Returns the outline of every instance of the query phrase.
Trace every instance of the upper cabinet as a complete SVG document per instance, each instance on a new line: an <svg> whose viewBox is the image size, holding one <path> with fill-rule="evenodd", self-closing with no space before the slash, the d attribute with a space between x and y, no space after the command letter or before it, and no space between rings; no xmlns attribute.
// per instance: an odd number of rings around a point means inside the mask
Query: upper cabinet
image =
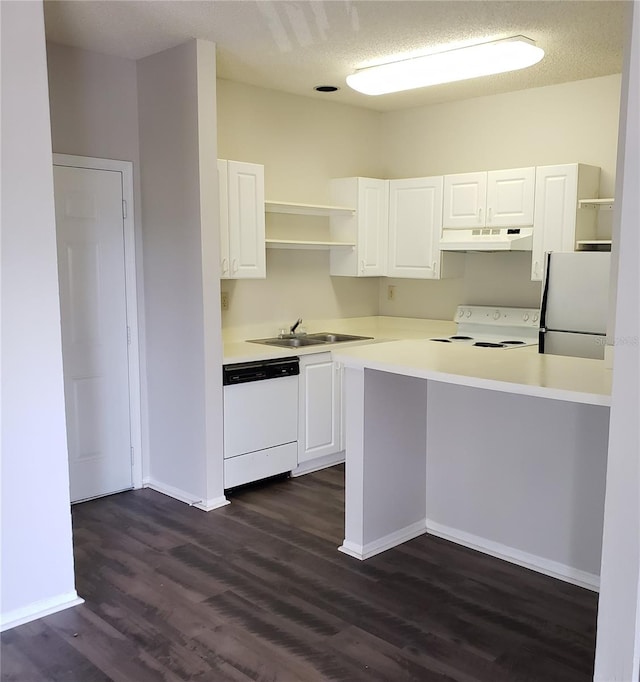
<svg viewBox="0 0 640 682"><path fill-rule="evenodd" d="M448 228L515 227L522 226L532 226L534 217L535 167L448 175L444 175L443 218L443 227Z"/></svg>
<svg viewBox="0 0 640 682"><path fill-rule="evenodd" d="M388 277L427 279L436 279L440 277L440 266L441 256L439 246L442 218L443 177L430 177L393 180L389 180L389 228L387 273Z"/></svg>
<svg viewBox="0 0 640 682"><path fill-rule="evenodd" d="M330 275L336 275L361 277L370 276L384 276L386 272L386 258L388 227L388 181L377 179L359 177L335 179L331 181L331 199L336 205L355 207L355 214L330 215L330 231L332 239L342 243L353 243L356 247L349 249L332 249L330 253Z"/></svg>
<svg viewBox="0 0 640 682"><path fill-rule="evenodd" d="M254 278L266 278L265 242L264 165L233 161L218 160L220 201L221 277L227 279Z"/></svg>
<svg viewBox="0 0 640 682"><path fill-rule="evenodd" d="M532 256L531 280L542 280L544 267L544 253L550 251L575 251L578 241L596 239L598 219L597 211L578 200L596 197L599 191L600 177L600 168L581 164L564 164L558 165L536 167L535 211Z"/></svg>

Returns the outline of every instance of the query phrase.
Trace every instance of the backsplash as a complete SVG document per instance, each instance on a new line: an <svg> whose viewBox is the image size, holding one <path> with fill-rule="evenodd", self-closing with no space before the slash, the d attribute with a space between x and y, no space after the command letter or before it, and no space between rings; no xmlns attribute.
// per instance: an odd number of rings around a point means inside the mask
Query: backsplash
<svg viewBox="0 0 640 682"><path fill-rule="evenodd" d="M221 290L229 294L229 310L222 313L222 327L237 327L273 321L276 327L283 321L292 323L299 317L314 319L356 317L378 315L378 278L329 277L329 251L280 250L267 250L267 278L260 280L221 280Z"/></svg>
<svg viewBox="0 0 640 682"><path fill-rule="evenodd" d="M530 281L531 252L511 252L507 253L465 253L464 278L439 280L380 279L379 315L452 320L457 304L479 305L494 305L516 307L540 307L541 283ZM390 285L395 286L393 300L388 300L388 289Z"/></svg>

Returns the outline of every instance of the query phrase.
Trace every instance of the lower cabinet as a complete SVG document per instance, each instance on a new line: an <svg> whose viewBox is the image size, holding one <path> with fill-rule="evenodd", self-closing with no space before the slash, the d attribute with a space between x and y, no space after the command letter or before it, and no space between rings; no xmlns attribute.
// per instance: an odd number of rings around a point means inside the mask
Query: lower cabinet
<svg viewBox="0 0 640 682"><path fill-rule="evenodd" d="M294 474L300 474L344 460L342 437L342 404L341 396L342 386L340 366L333 362L331 352L300 356L298 446L298 469Z"/></svg>

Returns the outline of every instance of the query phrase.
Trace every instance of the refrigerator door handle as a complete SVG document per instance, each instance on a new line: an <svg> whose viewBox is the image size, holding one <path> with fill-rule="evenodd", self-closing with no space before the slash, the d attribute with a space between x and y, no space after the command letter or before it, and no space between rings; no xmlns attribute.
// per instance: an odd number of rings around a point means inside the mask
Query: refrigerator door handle
<svg viewBox="0 0 640 682"><path fill-rule="evenodd" d="M550 273L550 263L552 252L545 253L544 278L540 314L540 328L546 327L547 300L549 287Z"/></svg>

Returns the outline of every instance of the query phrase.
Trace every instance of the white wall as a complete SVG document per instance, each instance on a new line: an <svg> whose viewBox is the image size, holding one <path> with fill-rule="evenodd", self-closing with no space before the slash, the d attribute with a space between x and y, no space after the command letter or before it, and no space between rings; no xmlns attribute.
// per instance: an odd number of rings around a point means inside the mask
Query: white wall
<svg viewBox="0 0 640 682"><path fill-rule="evenodd" d="M265 191L266 199L321 204L330 204L329 178L367 174L375 178L379 168L380 114L349 106L319 100L285 94L224 80L218 80L218 145L219 157L265 164ZM378 279L330 278L327 252L269 251L267 255L267 279L259 281L238 280L222 282L222 289L230 293L230 310L223 314L223 326L234 327L263 321L294 320L301 315L307 318L329 318L377 314L378 303ZM301 231L308 235L328 229L328 219L267 215L267 234L281 228Z"/></svg>
<svg viewBox="0 0 640 682"><path fill-rule="evenodd" d="M2 325L2 397L1 452L2 474L1 557L1 621L3 629L77 603L74 581L59 308L51 142L49 119L43 9L40 3L0 2L2 85L2 248L1 285Z"/></svg>
<svg viewBox="0 0 640 682"><path fill-rule="evenodd" d="M614 196L620 89L620 75L610 76L384 114L382 139L384 143L383 172L387 177L409 177L538 165L580 162L601 167L601 196ZM530 281L530 254L509 253L505 254L474 254L465 256L464 284L452 279L439 282L399 280L388 282L381 280L380 295L380 314L452 319L456 304L540 305L540 284ZM386 283L397 284L395 300L388 301L386 295Z"/></svg>
<svg viewBox="0 0 640 682"><path fill-rule="evenodd" d="M138 61L138 99L140 142L146 324L147 380L151 460L149 482L158 488L206 506L209 499L207 459L213 453L222 462L222 450L220 361L221 357L218 275L218 217L215 124L215 47L196 40ZM217 370L219 374L214 386L211 379Z"/></svg>
<svg viewBox="0 0 640 682"><path fill-rule="evenodd" d="M197 57L198 127L201 240L202 304L204 345L205 433L206 492L203 508L212 509L227 503L224 494L223 451L223 393L221 384L222 364L222 349L220 291L220 232L217 163L217 111L216 48L214 43L198 40L196 45Z"/></svg>
<svg viewBox="0 0 640 682"><path fill-rule="evenodd" d="M47 43L47 52L53 152L134 161L137 166L139 157L138 148L137 90L136 61L119 57L101 54L79 48Z"/></svg>
<svg viewBox="0 0 640 682"><path fill-rule="evenodd" d="M638 422L640 411L640 279L639 275L640 253L639 223L640 209L640 11L639 3L634 3L626 57L620 123L620 174L616 188L616 210L614 224L618 246L617 308L615 317L613 382L604 524L603 550L594 678L597 682L627 682L640 679L640 430Z"/></svg>
<svg viewBox="0 0 640 682"><path fill-rule="evenodd" d="M597 586L600 569L609 411L606 407L572 403L433 382L429 382L429 409L427 413L427 466L431 474L427 479L427 526L438 524L438 530L451 537L474 542L490 551L500 548L515 561L530 562L543 571L562 576L583 585ZM465 429L455 430L455 414L465 414ZM496 414L496 421L486 419L489 414Z"/></svg>

